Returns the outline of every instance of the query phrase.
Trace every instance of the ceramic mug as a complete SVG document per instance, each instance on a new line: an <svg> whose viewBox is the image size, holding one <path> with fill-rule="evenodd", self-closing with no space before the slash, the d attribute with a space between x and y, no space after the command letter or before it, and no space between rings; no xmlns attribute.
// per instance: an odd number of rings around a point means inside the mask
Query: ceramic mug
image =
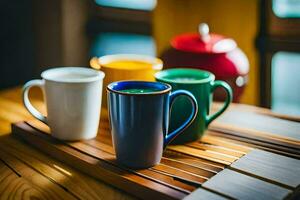
<svg viewBox="0 0 300 200"><path fill-rule="evenodd" d="M99 58L92 58L90 62L91 67L95 69L101 69L106 75L104 82L104 89L109 84L116 81L125 80L137 80L150 81L154 81L154 74L162 69L163 65L162 61L160 59L153 57L144 55L132 54L117 54L113 55L109 55L103 56ZM103 91L103 101L102 106L107 108L107 102L106 91Z"/></svg>
<svg viewBox="0 0 300 200"><path fill-rule="evenodd" d="M97 134L98 127L100 119L101 100L102 90L102 82L105 75L102 72L87 68L75 67L64 67L60 68L55 68L44 71L41 75L42 80L32 80L26 83L23 88L23 102L27 110L36 118L49 126L53 137L64 140L77 140L94 138ZM47 117L43 115L32 106L28 97L29 88L36 86L41 88L43 92L47 111Z"/></svg>
<svg viewBox="0 0 300 200"><path fill-rule="evenodd" d="M215 82L215 77L212 73L205 71L196 69L180 68L175 68L162 71L155 74L156 80L162 82L167 83L171 85L173 91L180 90L186 90L192 93L196 98L198 103L199 109L198 113L196 118L189 128L186 129L183 134L182 134L175 139L173 143L180 144L197 140L202 137L203 133L207 129L208 125L225 111L228 107L232 100L232 90L226 82L217 80ZM190 103L183 98L178 98L174 103L174 108L171 114L170 130L174 130L179 124L181 124L188 115L191 109ZM227 94L225 102L222 108L212 115L208 115L212 101L212 95L214 91L217 87L221 87L225 90Z"/></svg>
<svg viewBox="0 0 300 200"><path fill-rule="evenodd" d="M182 90L171 92L171 86L167 84L156 82L130 81L121 81L109 84L107 88L108 96L109 119L113 142L116 154L117 162L122 165L132 168L147 168L155 165L160 162L164 148L176 137L193 122L196 116L198 109L196 100L190 92ZM173 102L180 95L192 104L191 111L184 121L177 128L172 131L168 131L170 107L172 106Z"/></svg>

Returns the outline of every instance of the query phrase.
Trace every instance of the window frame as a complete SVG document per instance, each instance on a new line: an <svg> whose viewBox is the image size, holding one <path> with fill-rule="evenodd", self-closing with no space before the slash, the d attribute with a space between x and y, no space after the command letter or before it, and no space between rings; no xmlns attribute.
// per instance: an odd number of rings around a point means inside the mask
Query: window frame
<svg viewBox="0 0 300 200"><path fill-rule="evenodd" d="M272 58L274 54L280 51L293 52L300 53L300 18L280 18L276 16L272 9L272 0L262 0L260 8L260 30L257 39L256 44L259 51L260 64L260 106L271 108L272 92L271 78L272 62Z"/></svg>

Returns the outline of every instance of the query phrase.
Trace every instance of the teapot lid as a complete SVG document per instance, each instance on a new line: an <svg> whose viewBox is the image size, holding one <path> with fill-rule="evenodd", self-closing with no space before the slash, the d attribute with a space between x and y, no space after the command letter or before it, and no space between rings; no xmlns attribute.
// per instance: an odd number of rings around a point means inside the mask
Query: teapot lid
<svg viewBox="0 0 300 200"><path fill-rule="evenodd" d="M179 35L175 37L171 40L171 46L176 49L180 51L183 51L197 53L225 53L234 50L237 46L236 42L233 39L227 38L224 36L212 33L209 33L209 28L207 24L203 23L198 26L199 33L187 33Z"/></svg>

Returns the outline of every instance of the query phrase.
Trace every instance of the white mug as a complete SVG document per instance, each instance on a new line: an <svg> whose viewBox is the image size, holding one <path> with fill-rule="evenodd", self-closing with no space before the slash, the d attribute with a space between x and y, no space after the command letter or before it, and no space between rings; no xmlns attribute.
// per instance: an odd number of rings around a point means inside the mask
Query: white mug
<svg viewBox="0 0 300 200"><path fill-rule="evenodd" d="M102 94L103 79L105 75L103 72L87 68L77 67L64 67L60 68L55 68L44 71L41 75L42 80L32 80L26 83L23 88L23 102L26 108L34 117L48 125L51 131L53 137L64 140L73 140L90 139L96 137L100 119L100 115ZM29 100L28 95L29 89L34 86L38 86L42 89L46 103L47 113L47 117L43 115L33 107Z"/></svg>

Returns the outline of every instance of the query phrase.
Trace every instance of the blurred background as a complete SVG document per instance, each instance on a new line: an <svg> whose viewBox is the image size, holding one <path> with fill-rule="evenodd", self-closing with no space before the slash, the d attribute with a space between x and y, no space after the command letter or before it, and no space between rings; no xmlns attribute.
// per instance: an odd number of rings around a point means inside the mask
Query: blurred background
<svg viewBox="0 0 300 200"><path fill-rule="evenodd" d="M189 0L53 0L49 1L29 0L25 1L17 0L1 0L0 8L0 90L20 85L33 78L38 78L41 71L54 66L89 66L89 61L92 57L120 53L135 53L161 57L170 46L170 40L178 34L198 31L198 25L204 22L208 24L211 32L220 34L233 39L248 58L250 69L247 79L247 84L243 93L238 101L242 103L268 107L277 112L287 114L300 115L300 0L294 0Z"/></svg>

